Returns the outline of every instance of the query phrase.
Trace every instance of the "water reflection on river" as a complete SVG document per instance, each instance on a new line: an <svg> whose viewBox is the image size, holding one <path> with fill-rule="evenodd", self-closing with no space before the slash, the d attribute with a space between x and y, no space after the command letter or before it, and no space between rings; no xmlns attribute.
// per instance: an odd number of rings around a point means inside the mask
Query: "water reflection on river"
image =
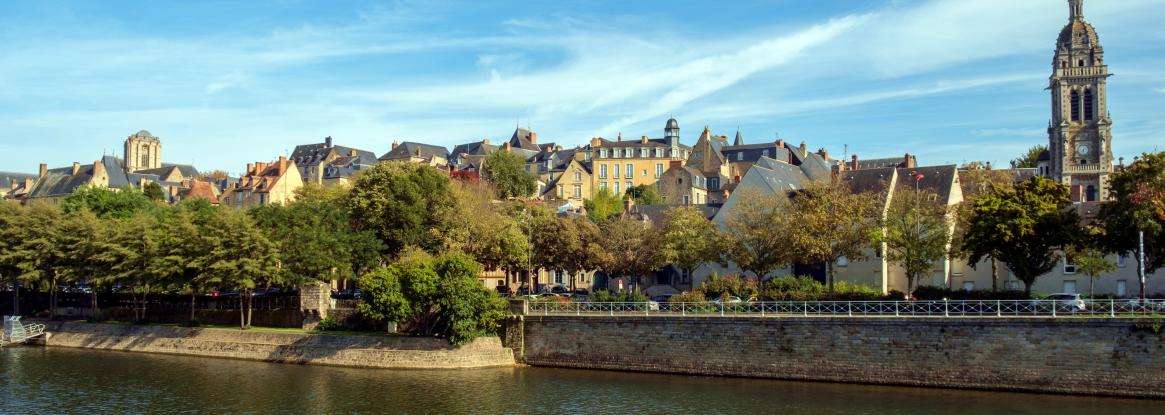
<svg viewBox="0 0 1165 415"><path fill-rule="evenodd" d="M1150 401L845 385L535 368L509 368L457 371L400 371L287 365L217 359L54 348L0 348L0 413L485 413L672 413L832 414L1030 414L1083 415L1149 413L1165 413L1165 403Z"/></svg>

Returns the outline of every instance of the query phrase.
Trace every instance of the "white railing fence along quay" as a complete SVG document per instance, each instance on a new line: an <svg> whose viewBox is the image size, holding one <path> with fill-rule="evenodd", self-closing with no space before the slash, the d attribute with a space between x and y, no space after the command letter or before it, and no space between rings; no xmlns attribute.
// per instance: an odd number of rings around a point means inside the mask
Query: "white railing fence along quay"
<svg viewBox="0 0 1165 415"><path fill-rule="evenodd" d="M893 317L1079 317L1145 317L1165 315L1165 300L1113 299L1109 300L981 300L893 301L792 301L770 302L709 302L695 303L673 302L575 302L537 301L529 302L529 315L652 316L749 316L772 317L806 316Z"/></svg>

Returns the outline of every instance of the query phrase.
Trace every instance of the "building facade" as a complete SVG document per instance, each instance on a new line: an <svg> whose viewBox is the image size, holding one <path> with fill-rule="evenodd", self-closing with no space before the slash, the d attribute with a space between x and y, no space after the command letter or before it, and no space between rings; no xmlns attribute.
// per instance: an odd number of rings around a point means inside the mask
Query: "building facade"
<svg viewBox="0 0 1165 415"><path fill-rule="evenodd" d="M591 138L590 151L596 191L607 190L617 195L623 195L630 187L642 185L654 185L664 173L672 161L684 161L690 156L691 148L680 143L678 122L674 118L667 121L664 138L651 138L644 136L636 140L624 140L620 134L615 141L607 140L599 137Z"/></svg>
<svg viewBox="0 0 1165 415"><path fill-rule="evenodd" d="M246 174L240 178L237 183L233 183L224 190L219 200L221 204L236 208L246 208L274 203L288 203L295 199L297 191L305 185L294 160L290 160L285 157L280 157L277 161L269 163L259 162L248 164Z"/></svg>

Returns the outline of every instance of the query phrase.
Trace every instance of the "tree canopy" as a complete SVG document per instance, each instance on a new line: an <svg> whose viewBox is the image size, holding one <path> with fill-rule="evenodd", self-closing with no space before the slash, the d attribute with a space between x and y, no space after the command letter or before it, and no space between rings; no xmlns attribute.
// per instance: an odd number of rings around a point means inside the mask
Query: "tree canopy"
<svg viewBox="0 0 1165 415"><path fill-rule="evenodd" d="M881 241L886 243L888 261L899 264L904 270L907 280L907 293L912 293L916 283L933 269L933 262L944 257L948 250L951 224L948 220L948 208L935 199L932 192L916 190L907 188L898 190L895 194L884 222Z"/></svg>
<svg viewBox="0 0 1165 415"><path fill-rule="evenodd" d="M1046 145L1035 145L1027 150L1027 151L1011 161L1012 168L1034 168L1038 166L1038 159L1040 155L1048 150Z"/></svg>
<svg viewBox="0 0 1165 415"><path fill-rule="evenodd" d="M355 180L345 200L357 230L368 230L376 233L386 247L386 251L393 256L398 253L406 246L415 246L434 252L440 250L446 243L452 216L456 214L457 203L448 176L432 167L406 163L384 163L362 173Z"/></svg>
<svg viewBox="0 0 1165 415"><path fill-rule="evenodd" d="M483 170L484 177L495 186L497 197L501 199L528 197L532 196L537 189L537 177L525 170L525 159L516 153L507 151L496 151L489 154L486 158Z"/></svg>
<svg viewBox="0 0 1165 415"><path fill-rule="evenodd" d="M596 223L603 222L623 212L623 200L607 189L602 189L592 194L592 198L584 201L584 205L589 219Z"/></svg>
<svg viewBox="0 0 1165 415"><path fill-rule="evenodd" d="M644 184L630 187L626 191L624 198L632 199L638 205L657 205L663 203L661 195L659 193L657 186Z"/></svg>

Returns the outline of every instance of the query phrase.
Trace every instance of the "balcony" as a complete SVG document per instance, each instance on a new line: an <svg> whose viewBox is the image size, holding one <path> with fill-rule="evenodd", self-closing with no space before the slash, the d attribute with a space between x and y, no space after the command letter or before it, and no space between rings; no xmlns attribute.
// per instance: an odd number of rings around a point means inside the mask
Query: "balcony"
<svg viewBox="0 0 1165 415"><path fill-rule="evenodd" d="M1101 66L1073 67L1065 68L1057 68L1055 72L1055 76L1068 77L1078 77L1101 76L1108 75L1107 66L1103 65Z"/></svg>
<svg viewBox="0 0 1165 415"><path fill-rule="evenodd" d="M1064 174L1080 174L1097 173L1106 172L1109 170L1106 166L1099 164L1087 164L1083 165L1064 166Z"/></svg>

